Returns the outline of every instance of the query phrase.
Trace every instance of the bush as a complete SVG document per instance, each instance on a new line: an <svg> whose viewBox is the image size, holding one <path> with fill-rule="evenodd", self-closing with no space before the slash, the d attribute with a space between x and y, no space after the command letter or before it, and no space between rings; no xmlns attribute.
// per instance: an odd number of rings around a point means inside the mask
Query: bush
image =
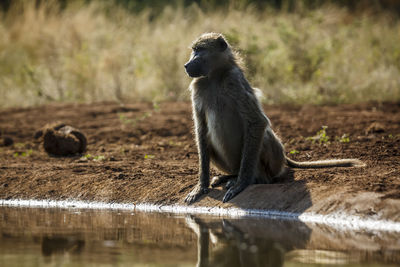
<svg viewBox="0 0 400 267"><path fill-rule="evenodd" d="M302 9L298 12L286 12L268 8L260 10L248 4L245 11L232 7L225 9L201 9L195 4L188 6L181 5L167 6L155 17L146 7L139 12L129 12L120 5L111 5L107 2L93 1L86 5L76 1L61 9L56 1L40 1L37 6L33 1L21 1L9 8L0 21L0 106L9 106L42 104L51 101L74 101L87 102L107 100L126 101L139 100L186 100L189 95L187 88L190 81L182 67L190 55L189 44L203 32L213 31L224 33L227 38L244 57L247 75L251 83L263 91L266 103L345 103L367 101L400 100L400 49L399 20L395 17L363 14L353 15L343 8L328 5L312 9Z"/></svg>

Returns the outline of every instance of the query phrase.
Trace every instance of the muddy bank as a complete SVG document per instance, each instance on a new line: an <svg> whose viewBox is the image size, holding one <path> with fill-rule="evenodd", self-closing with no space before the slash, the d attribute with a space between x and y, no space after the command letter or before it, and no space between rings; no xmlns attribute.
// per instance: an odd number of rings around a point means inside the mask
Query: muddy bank
<svg viewBox="0 0 400 267"><path fill-rule="evenodd" d="M109 202L167 204L182 204L185 196L197 182L197 153L193 139L190 103L179 102L156 105L149 103L135 103L123 105L112 103L52 105L32 108L17 108L0 110L0 167L0 199L52 199L57 200L72 199ZM344 212L364 218L400 220L400 105L396 103L369 104L315 107L311 106L296 107L278 106L265 106L265 111L272 121L273 127L285 144L288 155L295 160L309 160L335 158L359 158L368 166L360 168L338 168L315 170L295 170L283 180L270 185L253 185L228 203L220 203L225 190L221 187L214 189L194 205L278 210L298 213L311 212L323 214ZM87 137L87 151L81 155L63 157L48 155L40 142L34 139L35 133L45 125L57 121L79 128ZM313 142L309 137L315 136L326 125L326 135L329 139L320 138ZM212 175L220 174L214 169Z"/></svg>

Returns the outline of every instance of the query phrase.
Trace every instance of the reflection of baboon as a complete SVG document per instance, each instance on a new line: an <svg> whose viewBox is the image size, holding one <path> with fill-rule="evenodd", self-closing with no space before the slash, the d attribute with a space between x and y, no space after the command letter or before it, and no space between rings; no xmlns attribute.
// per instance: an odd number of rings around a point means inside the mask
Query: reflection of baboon
<svg viewBox="0 0 400 267"><path fill-rule="evenodd" d="M216 177L212 184L217 185L230 179L237 179L231 184L222 201L227 202L249 185L255 183L270 183L273 178L278 177L285 173L286 166L301 168L314 168L346 166L353 166L361 163L354 159L331 160L308 162L296 162L286 157L282 143L270 127L270 122L264 113L255 91L248 83L239 64L236 56L223 36L215 33L208 33L203 35L192 44L193 51L190 60L185 65L186 71L190 77L194 78L190 86L192 94L193 114L195 124L197 144L199 152L200 164L199 183L185 199L188 204L195 201L203 194L207 192L210 183L209 178L209 166L210 160L221 170L225 172L230 176Z"/></svg>
<svg viewBox="0 0 400 267"><path fill-rule="evenodd" d="M198 257L196 266L200 267L213 266L227 266L231 267L242 266L267 266L276 267L283 266L284 259L284 255L286 248L279 243L272 239L255 238L248 233L242 231L227 220L223 220L219 222L207 223L196 217L186 217L186 225L195 232L198 238Z"/></svg>
<svg viewBox="0 0 400 267"><path fill-rule="evenodd" d="M42 242L42 251L43 255L48 256L49 256L56 253L62 253L69 252L78 254L81 253L84 247L86 241L82 240L73 238L63 237L50 237L44 236Z"/></svg>

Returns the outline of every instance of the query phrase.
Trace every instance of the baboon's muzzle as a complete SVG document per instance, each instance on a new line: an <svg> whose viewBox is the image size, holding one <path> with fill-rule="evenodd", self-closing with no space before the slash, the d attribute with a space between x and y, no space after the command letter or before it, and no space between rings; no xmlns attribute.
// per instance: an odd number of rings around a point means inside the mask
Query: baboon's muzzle
<svg viewBox="0 0 400 267"><path fill-rule="evenodd" d="M189 76L193 78L203 76L202 69L199 63L195 61L189 61L184 65L186 72Z"/></svg>

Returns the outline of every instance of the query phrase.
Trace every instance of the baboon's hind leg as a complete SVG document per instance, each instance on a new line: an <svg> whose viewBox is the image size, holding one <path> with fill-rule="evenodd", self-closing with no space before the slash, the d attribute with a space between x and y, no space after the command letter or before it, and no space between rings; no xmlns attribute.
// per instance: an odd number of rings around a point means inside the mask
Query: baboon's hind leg
<svg viewBox="0 0 400 267"><path fill-rule="evenodd" d="M279 177L283 174L286 169L286 159L283 146L278 138L270 129L265 133L264 140L262 150L260 157L260 165L259 173L260 171L259 179L257 179L257 183L265 183L267 184L272 183L275 178Z"/></svg>
<svg viewBox="0 0 400 267"><path fill-rule="evenodd" d="M213 177L211 183L211 187L214 187L212 188L222 185L224 183L228 182L230 183L237 179L237 175L223 175L221 176L217 176Z"/></svg>

